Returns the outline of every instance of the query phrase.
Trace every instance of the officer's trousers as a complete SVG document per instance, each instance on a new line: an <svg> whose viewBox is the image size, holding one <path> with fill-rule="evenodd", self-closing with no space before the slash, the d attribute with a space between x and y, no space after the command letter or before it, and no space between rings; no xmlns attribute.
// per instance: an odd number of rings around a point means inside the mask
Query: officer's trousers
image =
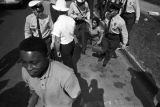
<svg viewBox="0 0 160 107"><path fill-rule="evenodd" d="M115 52L115 50L119 47L120 43L120 35L116 34L108 34L107 37L103 37L102 41L101 45L102 43L102 49L104 53L104 59L108 61L109 61L112 56Z"/></svg>

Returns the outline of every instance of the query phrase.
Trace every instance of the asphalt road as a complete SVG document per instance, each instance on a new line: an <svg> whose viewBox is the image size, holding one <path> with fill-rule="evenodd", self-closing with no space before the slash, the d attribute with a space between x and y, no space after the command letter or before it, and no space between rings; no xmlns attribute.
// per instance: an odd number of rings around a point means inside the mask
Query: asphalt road
<svg viewBox="0 0 160 107"><path fill-rule="evenodd" d="M18 51L17 47L20 41L24 39L24 28L25 18L28 13L30 13L31 12L27 9L14 9L10 7L1 9L0 10L0 54L0 107L25 107L27 100L24 98L28 98L27 95L28 95L25 86L25 84L21 82L21 76L20 69L21 71L20 65L16 63L18 59Z"/></svg>

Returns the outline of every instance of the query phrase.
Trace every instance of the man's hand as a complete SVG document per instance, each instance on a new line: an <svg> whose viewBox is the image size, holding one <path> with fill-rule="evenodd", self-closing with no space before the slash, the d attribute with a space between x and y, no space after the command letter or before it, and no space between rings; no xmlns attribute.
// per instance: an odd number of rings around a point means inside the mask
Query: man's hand
<svg viewBox="0 0 160 107"><path fill-rule="evenodd" d="M122 49L126 49L126 45L123 44L122 47Z"/></svg>
<svg viewBox="0 0 160 107"><path fill-rule="evenodd" d="M61 57L61 54L58 50L57 55L59 57Z"/></svg>
<svg viewBox="0 0 160 107"><path fill-rule="evenodd" d="M126 49L126 45L122 43L120 43L121 49Z"/></svg>
<svg viewBox="0 0 160 107"><path fill-rule="evenodd" d="M76 36L75 34L74 40L75 44L78 44L78 41Z"/></svg>

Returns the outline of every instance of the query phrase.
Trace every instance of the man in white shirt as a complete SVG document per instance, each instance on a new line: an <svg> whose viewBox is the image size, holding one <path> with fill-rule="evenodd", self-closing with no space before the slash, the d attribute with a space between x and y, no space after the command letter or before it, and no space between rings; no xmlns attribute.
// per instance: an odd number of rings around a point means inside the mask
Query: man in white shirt
<svg viewBox="0 0 160 107"><path fill-rule="evenodd" d="M68 16L67 15L68 7L67 9L65 0L58 0L56 3L56 5L52 7L56 10L61 12L58 13L61 13L58 18L54 24L54 28L52 32L52 36L55 37L55 47L57 52L57 56L62 56L62 59L63 63L69 67L73 68L75 71L75 66L74 66L72 57L74 53L75 41L77 44L77 40L74 34L75 27L75 23L74 19ZM53 42L52 44L54 44Z"/></svg>

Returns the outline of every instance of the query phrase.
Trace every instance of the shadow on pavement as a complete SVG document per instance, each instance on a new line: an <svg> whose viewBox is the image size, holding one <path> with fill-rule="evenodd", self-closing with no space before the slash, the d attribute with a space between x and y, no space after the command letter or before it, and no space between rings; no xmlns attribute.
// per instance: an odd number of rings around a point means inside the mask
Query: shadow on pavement
<svg viewBox="0 0 160 107"><path fill-rule="evenodd" d="M0 107L27 107L27 105L29 98L30 93L29 95L29 89L26 87L24 82L20 82L18 83L13 87L5 91L1 94L0 95Z"/></svg>
<svg viewBox="0 0 160 107"><path fill-rule="evenodd" d="M1 91L4 87L5 89L5 87L9 81L9 79L7 80L0 81L0 89Z"/></svg>
<svg viewBox="0 0 160 107"><path fill-rule="evenodd" d="M158 90L158 89L153 78L151 74L147 72L137 71L132 68L129 68L128 70L130 73L132 77L131 79L131 83L135 94L139 99L143 105L143 107L155 107L153 100L154 96L157 94Z"/></svg>
<svg viewBox="0 0 160 107"><path fill-rule="evenodd" d="M98 83L96 79L92 79L90 85L88 85L87 81L80 76L80 74L77 75L80 85L81 89L81 93L80 95L73 104L72 107L105 107L104 104L103 96L104 92L104 89L100 88L98 88Z"/></svg>
<svg viewBox="0 0 160 107"><path fill-rule="evenodd" d="M5 20L1 20L0 18L0 23L1 25L4 21Z"/></svg>
<svg viewBox="0 0 160 107"><path fill-rule="evenodd" d="M81 56L81 50L82 50L80 46L77 44L76 44L74 49L74 53L72 58L73 62L74 69L77 74L77 63Z"/></svg>
<svg viewBox="0 0 160 107"><path fill-rule="evenodd" d="M10 68L18 61L19 57L19 50L20 49L16 48L14 49L8 53L0 59L0 77L2 77L6 72L7 74L7 70L8 72Z"/></svg>

